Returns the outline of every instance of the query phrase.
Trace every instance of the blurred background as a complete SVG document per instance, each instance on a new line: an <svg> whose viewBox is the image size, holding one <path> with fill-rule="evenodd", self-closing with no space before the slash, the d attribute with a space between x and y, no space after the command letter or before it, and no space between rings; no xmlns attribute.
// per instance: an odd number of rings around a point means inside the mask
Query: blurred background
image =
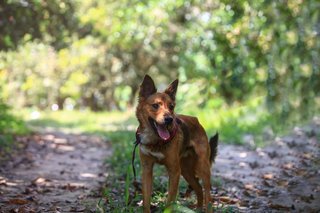
<svg viewBox="0 0 320 213"><path fill-rule="evenodd" d="M109 131L119 136L124 130L132 134L137 125L133 115L139 86L146 72L152 76L161 90L177 77L180 81L177 103L177 112L186 113L198 116L210 135L218 130L225 142L242 143L249 140L251 145L256 145L284 132L291 126L305 122L319 112L320 104L320 38L320 2L316 0L243 1L219 0L175 0L149 1L123 0L112 1L106 0L56 0L52 1L38 0L4 0L0 5L0 134L7 135L25 131L25 123L40 127L65 128L76 128L82 131L99 133Z"/></svg>

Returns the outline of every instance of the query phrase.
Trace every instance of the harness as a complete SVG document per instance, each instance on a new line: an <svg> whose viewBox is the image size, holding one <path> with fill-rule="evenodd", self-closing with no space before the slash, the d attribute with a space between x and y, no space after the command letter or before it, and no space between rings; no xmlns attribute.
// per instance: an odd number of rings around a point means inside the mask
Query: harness
<svg viewBox="0 0 320 213"><path fill-rule="evenodd" d="M137 191L140 191L139 183L136 180L136 172L134 164L136 147L140 144L141 144L141 133L140 126L139 126L136 131L135 135L136 139L134 143L134 148L132 154L132 166L134 177L134 179L133 184ZM171 131L170 136L167 140L159 140L159 142L155 144L144 145L151 148L153 148L165 145L171 142L174 137L175 137L178 130L178 126L181 124L181 120L177 118L174 121L172 133Z"/></svg>

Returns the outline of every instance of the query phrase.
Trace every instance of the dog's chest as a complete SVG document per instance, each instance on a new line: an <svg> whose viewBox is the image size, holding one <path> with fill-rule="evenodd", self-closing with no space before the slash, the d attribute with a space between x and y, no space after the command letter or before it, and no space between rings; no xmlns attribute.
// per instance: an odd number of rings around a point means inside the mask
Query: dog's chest
<svg viewBox="0 0 320 213"><path fill-rule="evenodd" d="M165 157L163 153L159 150L155 150L147 146L153 145L152 144L158 139L154 138L153 134L148 131L145 131L140 135L141 139L140 151L146 155L148 155L157 158L158 160L162 160Z"/></svg>
<svg viewBox="0 0 320 213"><path fill-rule="evenodd" d="M162 160L165 157L163 153L155 151L150 150L149 148L144 145L141 145L140 147L140 151L146 155L147 155L157 158L158 160Z"/></svg>

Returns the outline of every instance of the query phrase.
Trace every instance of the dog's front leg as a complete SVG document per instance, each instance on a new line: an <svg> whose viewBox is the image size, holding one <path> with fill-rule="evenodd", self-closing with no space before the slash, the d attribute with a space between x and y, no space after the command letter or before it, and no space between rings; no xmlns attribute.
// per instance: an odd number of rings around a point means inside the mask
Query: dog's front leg
<svg viewBox="0 0 320 213"><path fill-rule="evenodd" d="M142 185L143 203L143 209L144 213L149 213L150 211L150 205L152 189L153 170L153 168L154 162L149 159L145 156L141 156L142 170Z"/></svg>
<svg viewBox="0 0 320 213"><path fill-rule="evenodd" d="M181 171L180 166L176 163L180 161L176 161L172 164L167 165L167 167L169 178L169 185L168 194L167 205L169 205L176 200L176 198L178 190L179 182Z"/></svg>

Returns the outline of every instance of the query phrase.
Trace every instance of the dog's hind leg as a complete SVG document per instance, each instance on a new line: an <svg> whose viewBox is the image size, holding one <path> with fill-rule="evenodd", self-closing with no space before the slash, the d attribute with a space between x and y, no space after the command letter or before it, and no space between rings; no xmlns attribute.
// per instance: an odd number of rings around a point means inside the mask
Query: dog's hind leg
<svg viewBox="0 0 320 213"><path fill-rule="evenodd" d="M184 163L181 164L181 171L182 175L189 185L195 192L197 197L197 206L198 208L202 208L203 204L203 196L202 187L199 182L199 180L195 175L195 170L194 172L195 166L195 162L190 158L188 157L180 159L182 160L180 161Z"/></svg>
<svg viewBox="0 0 320 213"><path fill-rule="evenodd" d="M210 182L211 178L210 163L208 159L204 159L200 160L201 158L198 160L197 173L200 179L202 179L203 184L204 188L204 203L206 210L206 212L210 212L213 210L209 208L209 203L211 199L210 188L211 190L211 184Z"/></svg>
<svg viewBox="0 0 320 213"><path fill-rule="evenodd" d="M194 191L190 184L189 184L187 189L186 190L186 191L184 195L185 198L189 198L191 195L192 191Z"/></svg>

